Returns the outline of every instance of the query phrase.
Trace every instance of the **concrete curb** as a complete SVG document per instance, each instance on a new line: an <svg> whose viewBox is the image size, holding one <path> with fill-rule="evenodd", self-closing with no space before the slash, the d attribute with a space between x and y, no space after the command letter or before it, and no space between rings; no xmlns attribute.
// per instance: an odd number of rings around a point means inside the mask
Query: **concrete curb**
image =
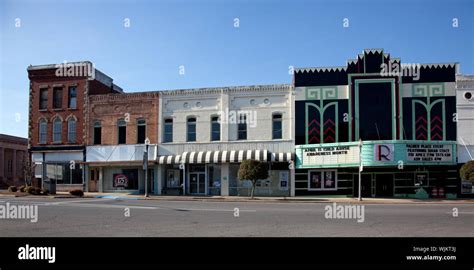
<svg viewBox="0 0 474 270"><path fill-rule="evenodd" d="M164 197L150 197L146 198L142 197L138 197L138 200L174 201L194 201L217 202L241 202L264 203L334 203L332 202L341 203L364 204L467 204L474 204L474 200L425 200L403 199L366 199L361 202L354 198L314 198L309 199L295 198L260 198L250 199L246 198L238 199L231 197L221 197L217 198L201 197Z"/></svg>
<svg viewBox="0 0 474 270"><path fill-rule="evenodd" d="M360 202L355 198L327 198L323 197L319 198L290 198L286 197L282 198L270 197L257 197L253 199L250 199L246 197L195 197L173 196L151 196L146 198L140 195L118 194L91 194L85 193L83 197L75 196L69 194L43 195L33 195L22 193L16 194L0 192L0 197L28 197L37 198L60 199L83 198L98 198L118 200L141 200L164 201L189 201L212 202L239 202L243 203L247 202L252 203L333 203L366 204L474 204L474 199L452 199L448 200L432 199L390 199L392 198L384 199L366 198Z"/></svg>

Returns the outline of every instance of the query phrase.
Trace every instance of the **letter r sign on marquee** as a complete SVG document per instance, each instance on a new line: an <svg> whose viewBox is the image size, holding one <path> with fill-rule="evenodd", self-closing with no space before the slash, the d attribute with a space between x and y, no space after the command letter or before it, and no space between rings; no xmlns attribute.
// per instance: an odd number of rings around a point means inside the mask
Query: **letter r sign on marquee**
<svg viewBox="0 0 474 270"><path fill-rule="evenodd" d="M377 161L385 162L394 160L394 145L392 144L375 144L374 147L374 160Z"/></svg>

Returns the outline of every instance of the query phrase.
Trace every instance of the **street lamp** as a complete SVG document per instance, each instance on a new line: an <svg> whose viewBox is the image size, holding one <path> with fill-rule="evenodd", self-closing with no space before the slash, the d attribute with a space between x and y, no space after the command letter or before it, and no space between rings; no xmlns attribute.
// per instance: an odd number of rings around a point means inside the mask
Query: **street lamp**
<svg viewBox="0 0 474 270"><path fill-rule="evenodd" d="M185 195L186 187L186 177L185 166L185 162L186 161L182 160L179 166L179 169L183 170L183 182L181 186L182 186L182 192L183 194L181 195Z"/></svg>
<svg viewBox="0 0 474 270"><path fill-rule="evenodd" d="M149 138L146 138L144 144L145 142L145 145L143 157L143 168L145 176L145 197L148 197L148 149L150 142Z"/></svg>
<svg viewBox="0 0 474 270"><path fill-rule="evenodd" d="M362 184L360 183L362 182L361 175L362 170L363 172L362 154L362 146L363 144L362 139L359 139L359 144L358 142L359 150L359 174L358 191L358 200L361 201L362 201L361 188Z"/></svg>

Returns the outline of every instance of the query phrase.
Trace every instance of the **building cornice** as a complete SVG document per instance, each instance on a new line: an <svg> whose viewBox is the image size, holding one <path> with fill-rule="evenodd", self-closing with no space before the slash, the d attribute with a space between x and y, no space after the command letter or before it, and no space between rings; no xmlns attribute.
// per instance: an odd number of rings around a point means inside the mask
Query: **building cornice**
<svg viewBox="0 0 474 270"><path fill-rule="evenodd" d="M185 89L160 91L161 96L181 96L204 95L214 94L231 93L245 93L268 92L287 92L291 90L292 86L289 84L274 84L270 85L263 85L241 86L225 87L205 88Z"/></svg>

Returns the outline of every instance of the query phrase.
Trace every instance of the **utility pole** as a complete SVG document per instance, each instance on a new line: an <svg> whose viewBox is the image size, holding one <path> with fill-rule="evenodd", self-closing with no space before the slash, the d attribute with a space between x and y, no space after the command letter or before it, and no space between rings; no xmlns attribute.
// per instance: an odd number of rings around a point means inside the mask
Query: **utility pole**
<svg viewBox="0 0 474 270"><path fill-rule="evenodd" d="M145 140L145 145L143 157L143 168L145 176L144 178L145 186L145 197L148 197L148 149L150 141L147 137Z"/></svg>

